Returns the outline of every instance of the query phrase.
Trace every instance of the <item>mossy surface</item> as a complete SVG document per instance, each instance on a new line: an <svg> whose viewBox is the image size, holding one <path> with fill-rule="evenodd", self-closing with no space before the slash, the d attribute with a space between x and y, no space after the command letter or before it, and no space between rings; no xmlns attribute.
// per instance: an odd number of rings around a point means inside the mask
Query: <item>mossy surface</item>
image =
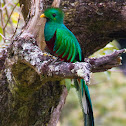
<svg viewBox="0 0 126 126"><path fill-rule="evenodd" d="M0 109L2 109L2 105L3 106L3 110L1 110L0 114L0 122L1 126L46 126L50 120L50 116L54 109L58 104L60 99L60 95L62 94L62 90L64 86L60 85L60 81L50 81L47 83L42 83L40 76L31 68L29 67L25 64L21 63L16 63L18 64L13 65L12 70L14 83L9 86L10 82L9 85L7 82L5 83L6 87L1 85L0 93L2 97L4 98L0 99L1 104L0 105ZM3 88L8 88L8 90L7 91Z"/></svg>

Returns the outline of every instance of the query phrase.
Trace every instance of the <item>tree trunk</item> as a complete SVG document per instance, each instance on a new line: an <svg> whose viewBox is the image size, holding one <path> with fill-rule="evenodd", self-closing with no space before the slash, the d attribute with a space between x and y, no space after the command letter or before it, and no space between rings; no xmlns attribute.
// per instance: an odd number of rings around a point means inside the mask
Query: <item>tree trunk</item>
<svg viewBox="0 0 126 126"><path fill-rule="evenodd" d="M0 53L0 104L0 122L1 126L56 126L63 106L67 95L67 91L65 86L60 84L61 80L65 78L84 78L88 83L90 78L90 72L98 72L105 71L119 65L121 60L119 56L122 53L126 51L124 50L116 51L115 53L100 58L96 58L90 59L86 58L85 62L79 63L67 63L59 61L55 61L55 57L41 51L45 49L44 37L43 32L45 20L40 19L40 15L44 9L52 4L51 1L35 0L19 0L20 3L24 4L22 11L26 24L20 35L15 38L7 49L3 49ZM83 52L84 56L87 57L92 54L99 49L103 47L114 38L119 39L126 36L126 22L126 14L125 9L126 2L122 0L115 0L111 1L107 0L103 2L91 0L84 0L86 1L78 0L79 1L72 0L66 1L61 1L61 7L65 12L65 23L68 28L73 32L78 39L81 45ZM54 0L53 6L59 6L60 0ZM28 13L30 15L27 17Z"/></svg>

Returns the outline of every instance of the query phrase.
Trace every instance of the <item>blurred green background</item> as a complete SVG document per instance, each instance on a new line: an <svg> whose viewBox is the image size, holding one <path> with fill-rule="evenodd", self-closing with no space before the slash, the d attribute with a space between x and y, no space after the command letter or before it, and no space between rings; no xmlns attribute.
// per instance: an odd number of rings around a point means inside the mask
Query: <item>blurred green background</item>
<svg viewBox="0 0 126 126"><path fill-rule="evenodd" d="M108 76L106 72L104 73L94 73L92 74L91 85L89 85L89 88L93 106L94 115L95 121L95 125L98 126L126 126L126 78L119 69L113 69L108 78ZM77 95L77 93L75 89L71 89L67 98L65 106L62 112L60 120L60 125L58 126L83 126L83 118Z"/></svg>
<svg viewBox="0 0 126 126"><path fill-rule="evenodd" d="M119 68L114 68L106 72L100 73L93 73L91 77L91 81L89 87L90 92L93 106L94 113L95 123L96 126L126 126L126 78L123 74ZM17 0L9 1L5 0L1 0L0 5L1 10L0 17L0 49L3 48L7 47L9 45L9 41L4 39L1 37L1 33L5 38L10 39L12 38L13 34L17 35L21 30L22 26L24 25L24 21L21 12L20 6ZM79 103L77 93L75 89L71 87L71 89L68 96L66 100L66 103L63 110L61 115L60 120L57 126L83 126L83 117ZM105 55L111 53L119 48L119 43L115 40L109 44L104 48L100 50L91 56L92 57L97 57ZM6 24L7 22L7 26L4 28ZM8 18L10 18L9 22ZM12 9L15 8L14 10ZM6 15L8 14L9 16Z"/></svg>

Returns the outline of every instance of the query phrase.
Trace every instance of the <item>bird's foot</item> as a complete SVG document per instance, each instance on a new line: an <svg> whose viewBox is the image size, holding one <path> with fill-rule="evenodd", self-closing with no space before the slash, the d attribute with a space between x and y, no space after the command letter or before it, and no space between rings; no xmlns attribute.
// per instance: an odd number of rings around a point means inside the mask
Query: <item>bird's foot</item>
<svg viewBox="0 0 126 126"><path fill-rule="evenodd" d="M62 61L60 59L59 57L56 57L56 59L55 59L50 63L51 65L55 63L57 65L61 64ZM58 62L57 61L58 61ZM56 63L57 62L57 63Z"/></svg>

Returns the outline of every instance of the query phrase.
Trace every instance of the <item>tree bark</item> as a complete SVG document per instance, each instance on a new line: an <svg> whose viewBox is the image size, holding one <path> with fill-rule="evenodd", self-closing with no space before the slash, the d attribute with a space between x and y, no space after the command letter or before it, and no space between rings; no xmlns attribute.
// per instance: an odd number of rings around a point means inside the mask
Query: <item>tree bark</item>
<svg viewBox="0 0 126 126"><path fill-rule="evenodd" d="M92 54L96 51L103 47L114 39L126 38L126 1L124 0L107 0L103 1L99 0L73 0L61 0L61 2L60 7L64 10L65 14L65 20L64 22L67 27L74 33L78 40L81 45L81 47L83 51L84 56L87 57ZM51 6L52 1L51 0L47 0L44 4L44 9L47 7ZM26 12L24 13L29 13L25 9L21 10ZM23 0L19 0L21 1ZM56 0L58 1L60 0Z"/></svg>
<svg viewBox="0 0 126 126"><path fill-rule="evenodd" d="M15 38L7 49L3 49L0 53L0 103L0 122L1 126L47 126L55 126L57 123L67 95L67 91L65 86L60 84L61 80L68 78L84 78L87 83L90 81L90 72L98 72L105 71L119 65L121 61L120 56L125 50L116 51L113 54L107 55L103 57L90 59L88 58L85 59L85 62L79 63L68 63L57 61L55 57L43 52L45 47L43 31L45 21L42 19L40 19L40 15L43 10L44 9L53 3L51 1L35 0L26 1L24 0L20 0L20 3L24 4L24 8L22 10L26 24L22 31L20 35ZM64 10L66 15L65 19L65 23L69 28L77 37L81 45L83 52L83 54L87 57L93 53L97 50L105 46L108 42L114 38L120 39L118 38L125 37L121 33L126 30L126 24L124 23L126 19L125 8L126 1L106 1L101 3L97 0L95 2L87 0L83 1L79 0L78 1L70 0L69 1L65 0L66 1L61 1L61 6ZM55 0L52 6L59 6L60 0ZM25 17L29 14L28 18ZM118 33L117 35L112 33Z"/></svg>
<svg viewBox="0 0 126 126"><path fill-rule="evenodd" d="M65 18L65 23L68 28L75 34L80 44L83 51L84 56L87 57L92 54L96 51L103 47L114 39L126 38L126 5L126 1L122 0L107 0L103 1L99 0L77 0L79 1L72 0L68 0L70 1L65 0L64 2L63 0L61 6L64 10L66 15Z"/></svg>

